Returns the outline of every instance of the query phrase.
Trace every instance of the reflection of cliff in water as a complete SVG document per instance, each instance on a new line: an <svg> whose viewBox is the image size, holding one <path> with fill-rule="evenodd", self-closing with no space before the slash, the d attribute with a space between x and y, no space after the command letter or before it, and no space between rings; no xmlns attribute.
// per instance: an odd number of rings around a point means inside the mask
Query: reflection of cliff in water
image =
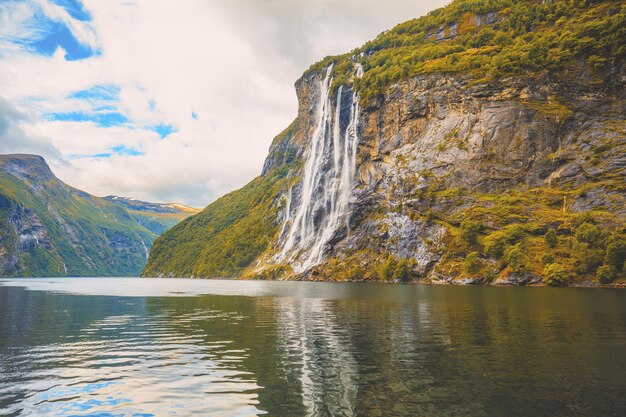
<svg viewBox="0 0 626 417"><path fill-rule="evenodd" d="M580 409L579 415L622 416L614 412L626 406L624 377L626 338L623 291L567 291L538 288L527 289L402 286L283 283L292 287L281 287L272 294L259 290L259 296L137 297L72 296L0 287L0 414L23 409L24 415L40 413L44 404L49 415L73 415L92 400L99 401L91 411L117 415L152 412L158 416L174 409L163 409L163 397L182 414L221 416L268 414L274 416L398 416L505 415L513 417L566 415L563 410ZM333 296L321 297L330 288Z"/></svg>

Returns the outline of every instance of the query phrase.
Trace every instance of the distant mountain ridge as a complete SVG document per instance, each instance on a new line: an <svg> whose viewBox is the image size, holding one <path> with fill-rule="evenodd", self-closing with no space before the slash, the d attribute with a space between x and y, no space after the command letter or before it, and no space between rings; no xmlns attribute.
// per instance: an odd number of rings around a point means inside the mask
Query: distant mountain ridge
<svg viewBox="0 0 626 417"><path fill-rule="evenodd" d="M67 185L57 178L41 156L23 154L0 155L0 276L137 276L144 266L149 249L156 236L196 211L181 205L148 203L119 197L100 198Z"/></svg>
<svg viewBox="0 0 626 417"><path fill-rule="evenodd" d="M154 233L159 235L191 215L198 213L200 209L193 208L188 206L176 203L154 203L142 201L127 197L111 196L106 196L104 199L125 209L139 223Z"/></svg>

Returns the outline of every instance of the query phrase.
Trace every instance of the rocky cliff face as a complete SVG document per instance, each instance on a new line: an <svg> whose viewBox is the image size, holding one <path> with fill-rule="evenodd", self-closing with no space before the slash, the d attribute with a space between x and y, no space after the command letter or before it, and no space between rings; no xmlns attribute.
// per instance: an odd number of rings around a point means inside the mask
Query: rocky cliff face
<svg viewBox="0 0 626 417"><path fill-rule="evenodd" d="M623 186L626 170L626 138L624 128L624 67L612 68L601 83L594 85L589 79L569 80L507 78L488 83L476 83L470 78L440 74L416 77L394 85L372 105L359 113L356 167L349 210L345 213L348 227L336 227L322 250L324 262L300 272L302 277L344 276L339 270L355 268L359 275L383 262L390 254L396 258L413 260L409 276L430 280L468 279L468 275L454 265L452 248L455 232L466 217L482 210L484 232L505 227L514 219L498 218L496 197L520 194L539 203L543 193L553 194L552 201L564 215L591 211L610 211L622 227L626 213ZM273 146L264 171L271 170L276 154L299 148L299 160L310 158L310 145L315 116L319 114L319 95L324 76L318 73L297 83L300 105L298 133ZM553 219L543 211L551 207L537 207L533 214L532 205L512 211L530 211L524 217L524 223L546 222L536 227L545 229ZM291 197L281 210L289 209L293 218L294 207L300 206L302 180L298 179L286 194ZM284 245L280 235L273 249L280 253ZM323 213L312 214L313 222L323 223ZM328 271L328 260L341 265L337 270ZM290 175L300 179L302 171L298 166ZM285 226L285 214L280 212L277 221ZM519 274L508 270L502 281ZM287 261L294 263L302 260L295 256ZM497 266L489 275L498 275ZM461 248L459 255L472 248ZM349 120L339 120L343 127Z"/></svg>
<svg viewBox="0 0 626 417"><path fill-rule="evenodd" d="M215 216L250 199L250 187L227 196L229 201L218 201L180 228L175 228L157 241L144 274L175 276L234 276L292 279L354 280L409 280L427 282L522 284L544 282L555 285L586 282L609 282L623 276L626 247L625 225L626 132L624 121L626 71L622 58L613 59L599 70L584 59L568 61L567 70L535 71L522 75L480 78L474 73L432 72L410 76L387 86L372 98L361 100L356 87L367 81L360 63L371 63L365 52L314 66L296 84L299 106L296 122L274 140L258 184L266 184L265 195L252 200L265 224L262 239L248 257L228 268L215 267L238 256L238 230L246 220L245 213L219 222L219 232L206 240L195 239L196 246L206 245L205 255L168 264L175 244L180 254L187 245L190 233L202 233L200 225L215 231ZM229 248L222 256L207 255L226 241ZM503 12L495 15L490 24L511 19Z"/></svg>
<svg viewBox="0 0 626 417"><path fill-rule="evenodd" d="M68 186L57 179L41 157L33 155L0 155L0 276L137 276L145 264L150 246L157 235L138 223L130 212L117 205Z"/></svg>

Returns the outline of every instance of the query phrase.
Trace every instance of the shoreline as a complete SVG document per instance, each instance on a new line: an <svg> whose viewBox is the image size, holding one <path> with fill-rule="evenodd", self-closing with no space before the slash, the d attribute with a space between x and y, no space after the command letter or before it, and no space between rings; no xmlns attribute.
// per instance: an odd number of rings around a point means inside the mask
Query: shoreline
<svg viewBox="0 0 626 417"><path fill-rule="evenodd" d="M450 280L417 281L417 280L403 282L395 281L381 281L359 280L339 281L335 280L313 279L302 278L296 279L262 279L230 277L156 277L134 276L74 276L70 277L0 277L0 282L8 280L35 280L58 279L106 279L113 280L117 279L176 280L215 281L245 281L268 282L299 282L322 283L340 284L347 283L360 284L411 285L424 285L462 287L514 287L522 288L526 287L549 288L583 288L606 289L626 289L626 281L622 281L609 284L602 284L589 281L576 282L563 286L551 286L542 282L537 282L526 284L518 284L501 282L487 283L480 283L473 280L462 280L458 281Z"/></svg>

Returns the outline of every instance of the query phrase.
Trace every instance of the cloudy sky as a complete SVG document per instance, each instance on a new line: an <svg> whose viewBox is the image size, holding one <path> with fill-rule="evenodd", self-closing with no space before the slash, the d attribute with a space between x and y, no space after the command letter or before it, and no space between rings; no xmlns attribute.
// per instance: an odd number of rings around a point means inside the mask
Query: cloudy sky
<svg viewBox="0 0 626 417"><path fill-rule="evenodd" d="M290 123L298 112L293 83L309 65L325 56L350 51L389 27L445 4L447 0L151 0L0 0L0 153L33 153L43 155L57 175L67 183L99 196L113 194L163 202L173 201L201 207L258 175L272 138Z"/></svg>

